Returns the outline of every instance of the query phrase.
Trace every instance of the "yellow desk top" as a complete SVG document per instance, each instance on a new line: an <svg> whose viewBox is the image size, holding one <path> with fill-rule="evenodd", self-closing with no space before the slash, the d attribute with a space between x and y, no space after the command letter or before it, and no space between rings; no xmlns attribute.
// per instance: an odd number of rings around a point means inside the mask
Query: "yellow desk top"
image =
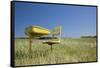
<svg viewBox="0 0 100 68"><path fill-rule="evenodd" d="M50 34L50 30L37 26L29 26L31 27L27 27L26 33L27 35L36 36L37 37L38 36L49 35Z"/></svg>

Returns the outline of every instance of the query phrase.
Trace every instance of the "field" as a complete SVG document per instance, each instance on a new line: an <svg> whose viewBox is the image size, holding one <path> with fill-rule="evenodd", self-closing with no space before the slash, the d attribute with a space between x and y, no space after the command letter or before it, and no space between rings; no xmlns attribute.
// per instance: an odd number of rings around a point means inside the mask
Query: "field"
<svg viewBox="0 0 100 68"><path fill-rule="evenodd" d="M50 46L46 44L43 44L42 41L44 40L35 40L37 39L32 40L32 51L31 55L32 55L30 58L29 54L30 56L29 51L29 40L27 39L15 39L15 66L28 65L33 65L48 64L64 63L83 62L87 62L96 61L96 39L94 38L79 38L75 39L71 38L65 38L61 39L61 44L57 44L53 45L53 49L51 52Z"/></svg>

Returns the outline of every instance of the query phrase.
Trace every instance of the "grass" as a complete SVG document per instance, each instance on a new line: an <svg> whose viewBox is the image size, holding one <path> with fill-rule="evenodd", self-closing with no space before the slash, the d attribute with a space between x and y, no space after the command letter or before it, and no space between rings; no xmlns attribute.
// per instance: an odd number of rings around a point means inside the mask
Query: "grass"
<svg viewBox="0 0 100 68"><path fill-rule="evenodd" d="M51 52L50 47L50 46L46 44L42 44L42 41L44 40L38 40L34 39L32 42L32 51L31 55L33 56L29 57L30 56L29 51L29 40L27 39L15 39L15 65L17 66L28 65L32 65L47 64L65 63L81 62L89 62L96 61L96 39L94 38L84 38L74 39L68 38L70 39L64 38L61 40L61 44L57 44L53 45L53 49Z"/></svg>

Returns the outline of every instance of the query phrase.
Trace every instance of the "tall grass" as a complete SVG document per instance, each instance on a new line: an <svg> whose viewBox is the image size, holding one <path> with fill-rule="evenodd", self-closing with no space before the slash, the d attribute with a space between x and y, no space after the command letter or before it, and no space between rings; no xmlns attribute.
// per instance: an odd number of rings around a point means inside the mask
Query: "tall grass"
<svg viewBox="0 0 100 68"><path fill-rule="evenodd" d="M15 64L16 66L27 65L34 65L45 64L49 64L64 63L80 62L87 62L96 61L96 39L94 38L81 38L79 39L63 39L61 40L61 44L57 44L53 45L53 49L51 52L50 47L50 46L46 44L42 44L42 41L44 40L33 40L32 43L32 54L31 52L32 57L30 59L29 55L30 57L29 50L29 44L28 39L16 39L15 42Z"/></svg>

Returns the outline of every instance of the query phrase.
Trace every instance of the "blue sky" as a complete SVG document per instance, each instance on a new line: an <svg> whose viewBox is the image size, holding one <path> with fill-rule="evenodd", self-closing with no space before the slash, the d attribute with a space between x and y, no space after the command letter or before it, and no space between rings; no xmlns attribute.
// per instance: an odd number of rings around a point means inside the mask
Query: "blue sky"
<svg viewBox="0 0 100 68"><path fill-rule="evenodd" d="M73 37L75 38L86 35L96 35L96 7L79 6L66 5L62 5L46 4L32 3L28 3L16 2L15 5L15 36L17 37L21 37L26 35L24 33L25 27L32 25L35 25L43 27L51 30L56 26L57 26L61 25L62 27L62 37Z"/></svg>

